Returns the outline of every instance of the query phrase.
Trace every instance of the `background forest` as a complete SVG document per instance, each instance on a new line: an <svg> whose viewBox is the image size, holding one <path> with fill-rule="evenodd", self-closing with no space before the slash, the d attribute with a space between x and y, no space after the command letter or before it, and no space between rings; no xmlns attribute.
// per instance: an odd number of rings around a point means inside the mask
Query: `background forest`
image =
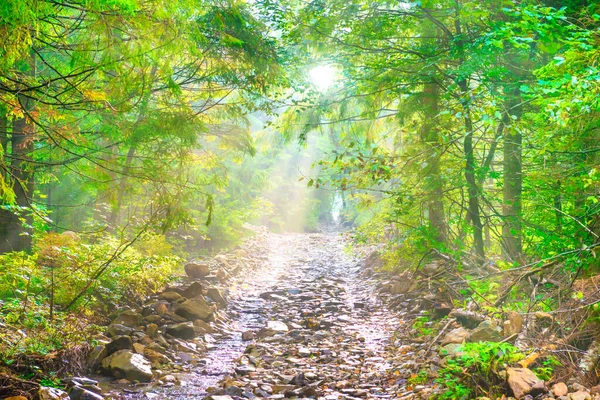
<svg viewBox="0 0 600 400"><path fill-rule="evenodd" d="M561 307L561 298L573 298L595 318L598 293L572 288L574 280L598 274L596 252L600 243L599 162L600 8L596 1L429 1L407 2L347 0L282 1L124 0L9 0L0 2L0 265L0 302L6 321L59 331L72 322L68 312L108 311L133 294L141 296L165 285L184 261L232 248L252 232L244 223L261 224L274 231L313 231L334 225L349 229L356 244L379 244L384 267L396 273L442 260L460 280L465 301L479 297L495 312L507 308L523 311L551 311ZM54 333L47 341L35 339L9 351L47 351L63 345ZM510 285L502 278L515 275Z"/></svg>

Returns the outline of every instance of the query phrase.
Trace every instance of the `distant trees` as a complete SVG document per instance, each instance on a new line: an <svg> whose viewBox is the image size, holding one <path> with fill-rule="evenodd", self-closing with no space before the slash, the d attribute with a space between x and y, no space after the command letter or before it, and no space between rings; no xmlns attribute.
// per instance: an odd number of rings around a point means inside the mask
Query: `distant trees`
<svg viewBox="0 0 600 400"><path fill-rule="evenodd" d="M185 212L176 203L190 195L211 197L203 188L212 182L189 173L192 150L204 147L201 138L208 138L240 151L251 151L251 141L246 133L211 130L209 126L223 119L238 120L241 111L258 108L257 98L281 79L272 40L265 35L261 23L254 18L245 6L232 2L161 1L140 2L129 0L10 1L0 7L0 93L1 167L0 252L30 249L32 228L36 220L55 229L81 229L83 221L92 218L111 229L131 224L132 217L141 218L151 214L157 217L156 226L164 230L186 220Z"/></svg>
<svg viewBox="0 0 600 400"><path fill-rule="evenodd" d="M589 57L597 56L595 41L599 6L582 2L571 3L560 9L544 2L482 2L434 0L415 3L365 2L361 1L285 2L261 1L265 17L276 20L286 42L294 45L299 57L319 57L338 66L344 76L337 89L319 97L327 123L342 132L341 140L346 149L323 162L331 174L330 184L350 190L370 208L377 203L378 216L372 219L373 228L362 228L374 235L381 235L381 227L394 233L394 242L403 254L421 254L435 249L460 255L471 251L482 262L488 255L503 254L506 261L515 263L527 257L544 257L597 241L593 237L598 203L596 168L588 163L598 146L598 139L589 135L597 129L598 102L582 92L584 86L597 93L597 68ZM289 110L297 114L297 122L302 123L302 111ZM585 200L576 194L586 188ZM587 234L569 235L584 230Z"/></svg>

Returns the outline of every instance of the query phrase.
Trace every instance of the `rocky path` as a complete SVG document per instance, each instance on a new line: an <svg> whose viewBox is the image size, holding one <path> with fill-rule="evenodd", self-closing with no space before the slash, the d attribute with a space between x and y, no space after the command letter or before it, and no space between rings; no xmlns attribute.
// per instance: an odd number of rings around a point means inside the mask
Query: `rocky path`
<svg viewBox="0 0 600 400"><path fill-rule="evenodd" d="M391 336L401 320L385 309L373 294L374 283L362 277L362 260L354 259L345 253L343 239L338 234L296 234L282 235L268 234L266 258L257 268L246 271L229 283L227 325L203 337L209 349L193 368L177 373L168 374L156 384L125 389L126 398L199 399L211 396L217 400L227 400L231 397L248 398L320 397L329 399L346 398L393 398L398 387L389 381L392 366L386 352Z"/></svg>

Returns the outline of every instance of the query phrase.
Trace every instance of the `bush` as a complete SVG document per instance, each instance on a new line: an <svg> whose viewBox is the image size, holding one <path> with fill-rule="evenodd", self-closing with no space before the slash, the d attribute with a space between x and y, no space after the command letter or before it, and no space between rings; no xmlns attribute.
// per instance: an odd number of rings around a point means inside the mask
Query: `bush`
<svg viewBox="0 0 600 400"><path fill-rule="evenodd" d="M490 396L496 392L500 392L503 382L498 373L507 366L524 358L524 354L511 344L505 343L482 342L480 343L466 343L458 348L456 356L448 358L446 366L440 370L436 381L447 389L439 398L444 399L470 399L481 395Z"/></svg>

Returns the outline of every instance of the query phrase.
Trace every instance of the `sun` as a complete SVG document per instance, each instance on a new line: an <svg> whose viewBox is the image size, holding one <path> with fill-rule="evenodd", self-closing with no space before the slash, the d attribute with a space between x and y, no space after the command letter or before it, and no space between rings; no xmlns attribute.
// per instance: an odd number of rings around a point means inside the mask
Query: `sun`
<svg viewBox="0 0 600 400"><path fill-rule="evenodd" d="M330 65L321 65L313 68L309 71L309 75L311 83L315 86L318 91L324 92L328 90L335 82L337 80L338 70L334 66Z"/></svg>

